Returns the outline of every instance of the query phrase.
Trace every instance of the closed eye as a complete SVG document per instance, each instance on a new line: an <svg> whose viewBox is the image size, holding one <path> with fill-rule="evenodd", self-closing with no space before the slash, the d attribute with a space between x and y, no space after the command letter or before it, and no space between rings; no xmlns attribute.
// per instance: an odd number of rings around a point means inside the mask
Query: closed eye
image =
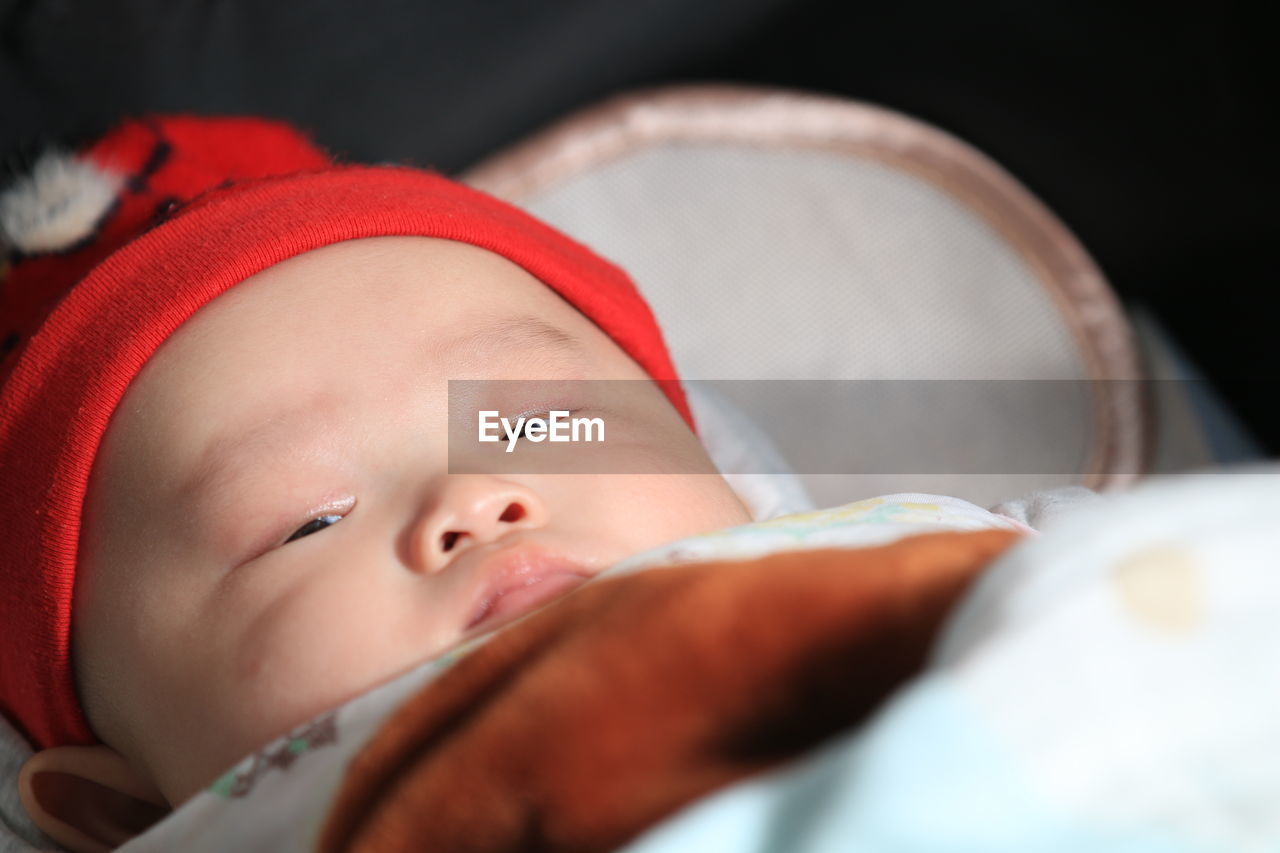
<svg viewBox="0 0 1280 853"><path fill-rule="evenodd" d="M515 433L516 438L527 438L526 431L529 426L530 419L537 418L546 421L550 420L552 408L530 411L511 417L506 420L513 425L523 418L524 420L519 429ZM573 417L582 412L582 407L567 409L554 409L558 411L566 411L568 417ZM504 443L508 442L508 437L504 430L500 430L499 440Z"/></svg>
<svg viewBox="0 0 1280 853"><path fill-rule="evenodd" d="M515 431L515 437L520 438L527 438L527 430L529 426L529 420L532 418L540 418L545 420L549 416L549 412L531 412L508 420L513 423L517 422L520 418L525 418L519 429ZM500 438L503 443L509 440L508 435L504 431Z"/></svg>
<svg viewBox="0 0 1280 853"><path fill-rule="evenodd" d="M312 519L303 525L287 538L283 544L287 544L296 540L304 537L330 526L343 518L341 515L327 514Z"/></svg>

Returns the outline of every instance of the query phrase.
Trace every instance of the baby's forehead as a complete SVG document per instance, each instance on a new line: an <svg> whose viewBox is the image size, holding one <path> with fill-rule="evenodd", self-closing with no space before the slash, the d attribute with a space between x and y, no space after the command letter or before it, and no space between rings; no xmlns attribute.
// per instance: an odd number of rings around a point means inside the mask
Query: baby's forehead
<svg viewBox="0 0 1280 853"><path fill-rule="evenodd" d="M535 376L584 376L592 360L591 342L551 313L518 312L483 312L425 335L422 326L413 323L378 329L358 346L343 337L340 324L329 338L296 323L219 323L200 328L190 338L175 335L166 351L158 353L129 390L103 444L103 457L126 457L133 472L124 479L144 479L142 472L168 485L175 498L215 481L237 452L245 458L285 452L303 437L356 433L361 424L415 416L410 406L422 407L416 416L423 423L431 422L430 408L443 427L449 406L449 379L475 377L523 382Z"/></svg>
<svg viewBox="0 0 1280 853"><path fill-rule="evenodd" d="M116 421L132 422L142 433L132 440L134 458L179 459L182 466L200 468L217 443L259 445L276 425L283 431L313 429L337 408L372 417L395 417L396 404L414 394L435 394L438 408L447 389L422 387L470 377L506 378L587 373L604 358L629 358L584 315L521 267L486 250L457 242L428 238L377 238L334 244L290 259L250 278L203 307L162 344L131 384Z"/></svg>

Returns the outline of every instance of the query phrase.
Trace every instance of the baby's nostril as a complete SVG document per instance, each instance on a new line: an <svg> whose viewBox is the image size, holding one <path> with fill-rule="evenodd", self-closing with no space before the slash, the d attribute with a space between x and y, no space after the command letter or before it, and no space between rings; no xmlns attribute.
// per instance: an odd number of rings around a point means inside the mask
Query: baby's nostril
<svg viewBox="0 0 1280 853"><path fill-rule="evenodd" d="M523 506L518 503L510 503L498 519L503 522L515 522L521 520L525 515L525 510Z"/></svg>
<svg viewBox="0 0 1280 853"><path fill-rule="evenodd" d="M441 538L441 545L444 552L450 551L455 545L460 535L457 531L446 531Z"/></svg>

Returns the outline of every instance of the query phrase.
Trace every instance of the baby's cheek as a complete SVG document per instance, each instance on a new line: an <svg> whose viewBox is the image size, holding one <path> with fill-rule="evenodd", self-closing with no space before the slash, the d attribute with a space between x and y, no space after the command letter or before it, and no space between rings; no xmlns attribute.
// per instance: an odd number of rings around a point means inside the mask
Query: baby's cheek
<svg viewBox="0 0 1280 853"><path fill-rule="evenodd" d="M320 713L349 700L396 675L437 651L448 640L437 626L443 623L419 589L396 589L395 582L378 581L378 571L317 573L312 579L278 593L241 625L221 677L225 694L217 701L235 717L239 738L251 750Z"/></svg>
<svg viewBox="0 0 1280 853"><path fill-rule="evenodd" d="M722 478L715 475L625 475L612 478L598 478L598 486L604 490L593 505L605 508L608 517L601 520L601 527L615 531L620 541L626 542L628 554L667 543L677 539L750 522L749 514Z"/></svg>

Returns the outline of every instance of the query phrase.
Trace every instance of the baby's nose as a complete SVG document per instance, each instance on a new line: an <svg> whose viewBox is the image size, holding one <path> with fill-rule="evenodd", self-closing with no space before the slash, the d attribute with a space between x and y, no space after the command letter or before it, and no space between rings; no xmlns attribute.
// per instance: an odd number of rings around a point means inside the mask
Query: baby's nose
<svg viewBox="0 0 1280 853"><path fill-rule="evenodd" d="M461 541L469 539L477 543L491 541L500 537L504 531L504 525L514 524L527 516L529 511L518 501L512 501L504 507L493 524L485 523L489 519L482 518L469 529L445 530L440 536L439 551L447 554L460 544L466 544Z"/></svg>
<svg viewBox="0 0 1280 853"><path fill-rule="evenodd" d="M531 490L521 485L485 476L454 475L446 485L436 510L423 519L415 538L414 567L428 574L440 571L469 548L494 542L516 531L540 527L545 523L547 513L540 498Z"/></svg>

